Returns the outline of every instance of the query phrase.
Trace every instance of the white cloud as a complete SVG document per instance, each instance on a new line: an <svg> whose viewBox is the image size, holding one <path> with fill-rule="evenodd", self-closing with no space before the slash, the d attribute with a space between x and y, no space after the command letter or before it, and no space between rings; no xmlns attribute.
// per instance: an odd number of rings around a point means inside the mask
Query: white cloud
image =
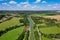
<svg viewBox="0 0 60 40"><path fill-rule="evenodd" d="M17 4L17 7L22 7L20 8L24 7L22 8L29 7L30 7L30 4L27 2L19 2L21 3Z"/></svg>
<svg viewBox="0 0 60 40"><path fill-rule="evenodd" d="M25 10L28 10L31 9L29 10L36 9L38 8L38 6L29 4L28 2L19 2L21 3L17 4L17 8Z"/></svg>
<svg viewBox="0 0 60 40"><path fill-rule="evenodd" d="M3 9L6 9L7 10L9 9L9 10L58 10L58 9L60 10L59 8L60 8L60 4L49 4L45 6L37 6L37 5L32 5L32 4L29 4L29 2L20 2L19 4L14 1L15 3L12 2L10 1L10 3L2 3L3 4ZM11 4L16 4L15 7L9 6L8 5L11 5ZM45 3L44 1L43 3ZM0 8L1 10L2 8ZM6 6L7 5L7 6ZM56 5L57 5L57 6ZM5 7L4 7L5 6Z"/></svg>
<svg viewBox="0 0 60 40"><path fill-rule="evenodd" d="M26 2L20 2L20 4L24 5L28 5L30 3Z"/></svg>
<svg viewBox="0 0 60 40"><path fill-rule="evenodd" d="M2 3L2 5L10 6L10 5L6 3Z"/></svg>
<svg viewBox="0 0 60 40"><path fill-rule="evenodd" d="M57 3L54 5L59 5Z"/></svg>
<svg viewBox="0 0 60 40"><path fill-rule="evenodd" d="M50 7L53 5L50 4L46 6Z"/></svg>
<svg viewBox="0 0 60 40"><path fill-rule="evenodd" d="M37 8L36 4L35 6L31 7L33 8Z"/></svg>
<svg viewBox="0 0 60 40"><path fill-rule="evenodd" d="M55 10L59 10L60 8L60 4L49 4L47 7L50 9Z"/></svg>
<svg viewBox="0 0 60 40"><path fill-rule="evenodd" d="M6 5L8 3L1 3Z"/></svg>
<svg viewBox="0 0 60 40"><path fill-rule="evenodd" d="M55 6L53 6L53 8L58 8Z"/></svg>
<svg viewBox="0 0 60 40"><path fill-rule="evenodd" d="M9 4L16 4L18 3L14 1L10 1Z"/></svg>
<svg viewBox="0 0 60 40"><path fill-rule="evenodd" d="M23 5L24 8L30 8L31 6L28 2L24 2Z"/></svg>
<svg viewBox="0 0 60 40"><path fill-rule="evenodd" d="M42 3L48 3L46 1L42 1Z"/></svg>
<svg viewBox="0 0 60 40"><path fill-rule="evenodd" d="M15 5L18 7L21 7L21 5L19 4Z"/></svg>
<svg viewBox="0 0 60 40"><path fill-rule="evenodd" d="M37 0L33 3L37 3L41 2L41 0Z"/></svg>
<svg viewBox="0 0 60 40"><path fill-rule="evenodd" d="M56 4L53 5L55 6L60 6L60 4L56 3Z"/></svg>
<svg viewBox="0 0 60 40"><path fill-rule="evenodd" d="M53 3L53 8L60 8L60 4L56 4L58 3L54 4Z"/></svg>

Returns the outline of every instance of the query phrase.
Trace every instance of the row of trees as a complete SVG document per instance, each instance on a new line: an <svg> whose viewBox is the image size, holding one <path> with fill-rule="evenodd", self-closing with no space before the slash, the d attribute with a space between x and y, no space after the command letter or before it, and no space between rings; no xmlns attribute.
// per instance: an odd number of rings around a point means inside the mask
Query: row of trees
<svg viewBox="0 0 60 40"><path fill-rule="evenodd" d="M22 25L17 26L19 25L15 25L15 26L7 28L3 31L2 29L0 32L0 36L1 36L9 31L13 30L14 29L21 27L19 26L24 26Z"/></svg>
<svg viewBox="0 0 60 40"><path fill-rule="evenodd" d="M25 14L23 16L24 19L20 19L20 21L19 19L20 23L24 23L25 26L29 26L29 22L27 18L28 16L29 15Z"/></svg>
<svg viewBox="0 0 60 40"><path fill-rule="evenodd" d="M29 31L26 31L24 36L24 40L29 40Z"/></svg>
<svg viewBox="0 0 60 40"><path fill-rule="evenodd" d="M55 26L60 27L60 23L58 23L57 19L53 19L40 17L32 16L31 17L34 21L36 24L44 24L45 23L47 25L42 27L47 27L50 26L48 27ZM41 27L41 26L40 25L40 27Z"/></svg>
<svg viewBox="0 0 60 40"><path fill-rule="evenodd" d="M41 23L39 24L43 23L43 19L45 18L41 17L31 16L31 17L37 25L38 24Z"/></svg>
<svg viewBox="0 0 60 40"><path fill-rule="evenodd" d="M27 30L27 26L29 26L29 21L27 19L28 15L27 14L23 14L22 18L23 17L24 18L19 20L21 24L22 22L23 24L24 25L26 29L24 29L24 30L18 38L17 40L29 40L29 30Z"/></svg>
<svg viewBox="0 0 60 40"><path fill-rule="evenodd" d="M0 15L0 20L4 17L7 15Z"/></svg>
<svg viewBox="0 0 60 40"><path fill-rule="evenodd" d="M60 39L60 33L56 34L43 34L42 32L42 36L46 37L52 39L50 38L55 38Z"/></svg>

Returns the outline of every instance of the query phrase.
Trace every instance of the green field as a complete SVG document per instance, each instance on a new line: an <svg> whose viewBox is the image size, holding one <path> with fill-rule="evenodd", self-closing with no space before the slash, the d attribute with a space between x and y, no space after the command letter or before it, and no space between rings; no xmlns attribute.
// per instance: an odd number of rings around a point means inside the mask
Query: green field
<svg viewBox="0 0 60 40"><path fill-rule="evenodd" d="M19 21L20 18L14 17L10 20L8 20L0 24L0 30L5 30L7 28L12 27L16 25L20 25L21 23Z"/></svg>
<svg viewBox="0 0 60 40"><path fill-rule="evenodd" d="M19 35L23 32L24 28L24 26L20 27L16 29L10 31L6 33L2 36L1 35L0 40L14 40L18 39Z"/></svg>
<svg viewBox="0 0 60 40"><path fill-rule="evenodd" d="M0 24L0 30L5 30L6 28L15 27L17 25L21 27L17 28L16 28L10 31L8 31L8 32L3 34L0 38L0 40L17 40L18 38L24 30L25 26L20 26L20 25L24 24L19 22L19 20L22 18L18 17L13 17L13 18L4 22Z"/></svg>
<svg viewBox="0 0 60 40"><path fill-rule="evenodd" d="M45 28L40 28L40 31L45 34L55 34L60 33L60 28L58 27L49 27Z"/></svg>

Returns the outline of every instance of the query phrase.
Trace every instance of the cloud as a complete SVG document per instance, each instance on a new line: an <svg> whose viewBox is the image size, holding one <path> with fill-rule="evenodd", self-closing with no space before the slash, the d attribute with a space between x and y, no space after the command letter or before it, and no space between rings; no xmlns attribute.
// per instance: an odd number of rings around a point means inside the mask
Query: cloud
<svg viewBox="0 0 60 40"><path fill-rule="evenodd" d="M19 4L15 5L18 7L21 7L21 5Z"/></svg>
<svg viewBox="0 0 60 40"><path fill-rule="evenodd" d="M9 4L16 4L18 3L14 1L10 1Z"/></svg>
<svg viewBox="0 0 60 40"><path fill-rule="evenodd" d="M28 2L20 2L19 4L17 3L2 3L2 6L0 6L0 9L7 10L60 10L59 7L60 9L60 4L48 4L44 6L40 6L32 4L31 4ZM17 4L13 6L10 5L13 4ZM10 2L11 2L11 1L10 0ZM14 0L14 2L15 2L15 1ZM8 6L9 5L11 6Z"/></svg>
<svg viewBox="0 0 60 40"><path fill-rule="evenodd" d="M37 6L36 5L32 5L27 2L19 2L21 3L17 4L17 8L21 9L22 11L22 9L25 10L32 10L37 8Z"/></svg>
<svg viewBox="0 0 60 40"><path fill-rule="evenodd" d="M23 8L31 8L32 7L31 4L27 3L29 2L25 2L23 3L19 3L22 4Z"/></svg>
<svg viewBox="0 0 60 40"><path fill-rule="evenodd" d="M28 6L29 8L30 4L27 2L19 2L21 3L17 4L17 7L27 7Z"/></svg>
<svg viewBox="0 0 60 40"><path fill-rule="evenodd" d="M42 1L42 3L48 3L46 1Z"/></svg>
<svg viewBox="0 0 60 40"><path fill-rule="evenodd" d="M6 3L2 3L2 5L10 6L10 5Z"/></svg>
<svg viewBox="0 0 60 40"><path fill-rule="evenodd" d="M35 5L31 8L37 8L37 6Z"/></svg>
<svg viewBox="0 0 60 40"><path fill-rule="evenodd" d="M58 8L55 6L53 6L53 8Z"/></svg>
<svg viewBox="0 0 60 40"><path fill-rule="evenodd" d="M50 4L46 6L50 7L53 5Z"/></svg>
<svg viewBox="0 0 60 40"><path fill-rule="evenodd" d="M49 11L50 9L53 10L60 10L60 4L49 4L46 6L46 10L48 8Z"/></svg>
<svg viewBox="0 0 60 40"><path fill-rule="evenodd" d="M60 8L60 4L56 4L58 3L54 4L53 3L53 8L56 8L54 9L59 8Z"/></svg>
<svg viewBox="0 0 60 40"><path fill-rule="evenodd" d="M60 5L56 3L55 5Z"/></svg>
<svg viewBox="0 0 60 40"><path fill-rule="evenodd" d="M6 3L1 3L6 5L8 4Z"/></svg>
<svg viewBox="0 0 60 40"><path fill-rule="evenodd" d="M20 4L24 5L28 5L30 3L26 2L20 2Z"/></svg>
<svg viewBox="0 0 60 40"><path fill-rule="evenodd" d="M37 3L41 2L41 0L37 0L33 3Z"/></svg>

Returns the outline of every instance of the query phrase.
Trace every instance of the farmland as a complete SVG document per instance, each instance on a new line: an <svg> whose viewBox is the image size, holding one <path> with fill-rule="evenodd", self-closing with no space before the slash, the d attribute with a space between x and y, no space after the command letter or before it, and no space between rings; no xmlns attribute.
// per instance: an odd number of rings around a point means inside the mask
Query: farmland
<svg viewBox="0 0 60 40"><path fill-rule="evenodd" d="M15 29L8 32L2 36L1 35L0 40L16 40L23 31L24 27L20 27L20 28Z"/></svg>
<svg viewBox="0 0 60 40"><path fill-rule="evenodd" d="M56 27L51 27L47 28L43 28L39 29L43 32L41 33L50 34L55 34L60 33L59 30L60 32L60 28Z"/></svg>
<svg viewBox="0 0 60 40"><path fill-rule="evenodd" d="M13 18L10 20L4 22L0 24L0 30L4 30L4 29L17 25L21 24L19 22L19 18L14 18L16 17Z"/></svg>
<svg viewBox="0 0 60 40"><path fill-rule="evenodd" d="M30 11L26 12L24 11L18 12L20 11L13 11L15 12L11 11L7 11L8 12L2 11L4 12L0 12L0 40L55 40L59 39L60 40L60 13L54 12L56 11L52 12L44 12L46 11L42 12L38 12L40 11L34 12ZM10 13L11 12L11 15ZM1 15L1 13L2 13L2 14ZM5 13L5 14L4 15L4 13ZM3 20L4 19L6 20Z"/></svg>

